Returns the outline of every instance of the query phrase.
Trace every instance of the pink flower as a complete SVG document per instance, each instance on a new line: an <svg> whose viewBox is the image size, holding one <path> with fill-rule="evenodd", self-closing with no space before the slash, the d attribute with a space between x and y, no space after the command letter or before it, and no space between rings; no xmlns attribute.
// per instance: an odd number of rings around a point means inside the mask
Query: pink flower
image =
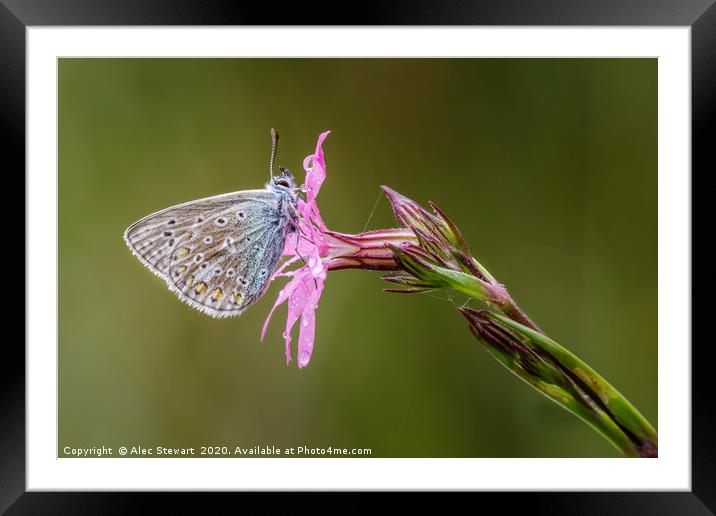
<svg viewBox="0 0 716 516"><path fill-rule="evenodd" d="M315 315L329 270L356 268L375 270L395 270L397 265L389 245L415 241L415 235L407 228L372 231L355 235L342 234L328 230L321 217L316 198L326 175L326 165L322 145L330 130L320 134L316 146L315 153L306 157L303 164L306 174L304 188L306 199L300 199L298 205L299 218L298 243L293 235L286 240L284 255L291 256L272 275L271 281L279 277L291 278L280 292L263 326L261 340L263 340L271 318L276 308L284 302L288 302L288 314L284 334L287 365L291 360L291 330L300 317L301 321L298 340L298 365L301 369L309 363L313 350L315 338ZM285 269L300 260L305 260L304 265L294 270Z"/></svg>

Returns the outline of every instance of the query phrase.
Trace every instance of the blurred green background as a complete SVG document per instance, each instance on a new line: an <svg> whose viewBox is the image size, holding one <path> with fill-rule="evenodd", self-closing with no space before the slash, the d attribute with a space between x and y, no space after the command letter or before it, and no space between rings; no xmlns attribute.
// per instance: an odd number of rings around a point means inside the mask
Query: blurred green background
<svg viewBox="0 0 716 516"><path fill-rule="evenodd" d="M121 233L136 219L173 204L225 192L261 187L266 182L271 126L282 131L278 162L303 177L301 161L313 151L319 131L333 130L324 146L329 173L318 200L327 226L343 233L363 231L383 183L422 203L432 199L459 225L478 259L509 288L516 300L547 333L599 371L657 427L657 60L642 59L60 59L59 68L59 457L63 447L240 445L372 448L373 457L616 457L620 454L586 425L514 377L479 347L452 303L435 297L387 295L378 274L356 270L330 273L317 315L317 337L312 361L304 371L284 362L282 336L286 306L277 312L264 343L259 343L260 328L281 286L274 284L261 301L239 318L215 320L184 305L126 249ZM387 200L380 198L368 228L396 226Z"/></svg>

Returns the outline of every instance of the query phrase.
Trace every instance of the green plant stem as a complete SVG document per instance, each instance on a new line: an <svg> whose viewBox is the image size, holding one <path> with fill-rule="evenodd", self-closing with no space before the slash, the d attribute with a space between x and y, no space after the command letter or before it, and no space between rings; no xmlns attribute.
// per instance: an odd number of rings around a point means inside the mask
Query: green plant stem
<svg viewBox="0 0 716 516"><path fill-rule="evenodd" d="M546 396L587 423L627 457L655 457L658 453L658 437L652 426L636 409L632 404L589 366L563 347L541 333L503 315L483 310L477 311L462 307L461 311L469 321L471 330L485 348L505 367Z"/></svg>

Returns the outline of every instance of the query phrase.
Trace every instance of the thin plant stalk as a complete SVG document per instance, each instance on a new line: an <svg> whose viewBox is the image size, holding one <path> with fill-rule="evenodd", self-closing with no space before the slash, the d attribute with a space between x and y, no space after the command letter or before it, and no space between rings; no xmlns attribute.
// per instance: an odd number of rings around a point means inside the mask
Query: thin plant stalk
<svg viewBox="0 0 716 516"><path fill-rule="evenodd" d="M461 312L467 319L471 330L483 347L505 367L547 397L585 422L598 432L627 457L656 457L658 452L658 440L656 432L650 424L627 399L584 362L559 344L542 334L503 315L484 310L461 308Z"/></svg>

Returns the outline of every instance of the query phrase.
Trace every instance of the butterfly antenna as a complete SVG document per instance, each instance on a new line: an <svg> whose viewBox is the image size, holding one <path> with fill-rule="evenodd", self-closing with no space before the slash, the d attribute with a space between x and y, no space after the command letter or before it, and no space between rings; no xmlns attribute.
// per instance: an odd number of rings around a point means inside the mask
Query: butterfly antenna
<svg viewBox="0 0 716 516"><path fill-rule="evenodd" d="M279 138L279 133L277 129L271 128L272 148L270 158L269 168L270 174L270 178L273 178L274 174L273 175L274 165L275 159L277 151Z"/></svg>

